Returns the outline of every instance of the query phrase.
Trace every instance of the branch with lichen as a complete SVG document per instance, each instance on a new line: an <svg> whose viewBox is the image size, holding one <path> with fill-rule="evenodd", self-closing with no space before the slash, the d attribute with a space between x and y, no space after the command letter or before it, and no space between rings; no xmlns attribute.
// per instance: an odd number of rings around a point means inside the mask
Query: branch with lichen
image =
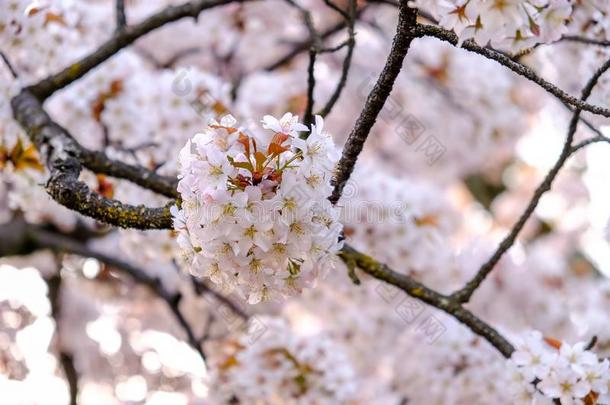
<svg viewBox="0 0 610 405"><path fill-rule="evenodd" d="M91 190L86 184L79 180L83 158L86 153L80 144L63 128L53 121L43 109L40 101L28 91L24 90L11 101L14 117L21 125L39 151L49 171L49 178L46 185L47 192L55 201L77 212L108 224L126 228L147 229L157 229L170 228L172 224L172 218L169 209L169 204L163 207L153 208L124 204L119 201L107 198ZM124 165L118 165L106 172L115 173L130 166ZM162 189L165 182L159 183L155 181L150 183L157 185ZM141 178L148 183L150 178Z"/></svg>
<svg viewBox="0 0 610 405"><path fill-rule="evenodd" d="M452 316L466 326L472 331L486 340L492 345L503 355L508 358L514 350L512 344L491 326L476 316L455 299L437 292L408 276L397 272L367 255L360 252L346 244L342 250L340 256L345 262L354 264L362 271L377 279L397 287L410 296L441 310Z"/></svg>
<svg viewBox="0 0 610 405"><path fill-rule="evenodd" d="M66 207L97 220L120 227L142 229L158 229L171 227L171 218L169 206L154 208L124 204L119 201L106 198L93 191L84 183L78 180L83 166L95 172L129 180L136 184L171 198L177 198L176 180L159 175L142 167L129 165L122 162L110 159L102 152L90 151L83 147L63 128L53 121L43 109L42 102L56 91L79 79L96 67L139 38L164 25L186 17L196 18L203 10L237 1L240 2L248 0L195 0L176 6L170 6L139 23L131 26L124 25L124 4L117 1L117 9L120 25L115 34L95 51L68 67L22 90L11 102L14 117L20 124L43 156L50 174L46 189L53 199Z"/></svg>

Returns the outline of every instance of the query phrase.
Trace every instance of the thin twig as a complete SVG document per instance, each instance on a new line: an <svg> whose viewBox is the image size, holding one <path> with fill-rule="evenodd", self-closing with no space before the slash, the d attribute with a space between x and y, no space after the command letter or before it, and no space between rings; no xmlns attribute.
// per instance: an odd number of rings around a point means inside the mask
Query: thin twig
<svg viewBox="0 0 610 405"><path fill-rule="evenodd" d="M127 21L125 9L125 4L124 0L116 0L115 8L116 16L116 30L119 31L123 29L127 24Z"/></svg>
<svg viewBox="0 0 610 405"><path fill-rule="evenodd" d="M585 118L581 116L580 115L579 119L581 123L582 123L593 132L596 136L597 137L605 137L601 131ZM562 102L562 103L566 108L568 110L572 113L576 112L574 108L568 104Z"/></svg>
<svg viewBox="0 0 610 405"><path fill-rule="evenodd" d="M588 38L579 36L571 35L564 35L557 41L554 43L565 41L576 42L586 44L599 46L606 47L610 46L610 41L605 40L601 40L593 38Z"/></svg>
<svg viewBox="0 0 610 405"><path fill-rule="evenodd" d="M351 64L353 53L355 46L355 29L354 31L356 16L356 0L349 0L348 7L348 11L345 15L348 32L348 38L346 42L348 47L348 49L344 59L340 78L333 93L325 105L317 114L325 118L332 110L332 109L338 100L346 84Z"/></svg>
<svg viewBox="0 0 610 405"><path fill-rule="evenodd" d="M18 79L18 75L12 64L4 52L0 51L0 57L3 61L4 63L7 67L10 73L14 79Z"/></svg>
<svg viewBox="0 0 610 405"><path fill-rule="evenodd" d="M128 26L121 30L116 32L114 36L101 45L94 51L61 71L29 87L32 93L41 100L46 99L56 91L66 86L82 77L90 71L101 64L121 50L134 42L139 38L164 25L188 17L196 18L204 10L235 2L241 3L254 0L193 0L177 6L169 6L137 24Z"/></svg>
<svg viewBox="0 0 610 405"><path fill-rule="evenodd" d="M221 303L229 308L234 313L238 316L243 319L248 319L249 315L241 308L234 302L226 296L220 293L209 286L204 282L194 276L191 276L191 280L193 284L194 289L197 295L201 295L207 293L213 296L217 300Z"/></svg>
<svg viewBox="0 0 610 405"><path fill-rule="evenodd" d="M304 114L304 120L303 118L304 125L309 127L313 121L313 109L315 101L314 98L314 92L316 83L315 78L315 65L317 54L314 48L312 47L309 52L309 61L307 75L307 102Z"/></svg>
<svg viewBox="0 0 610 405"><path fill-rule="evenodd" d="M63 370L69 388L70 400L70 405L77 405L79 378L78 373L75 367L73 355L69 353L62 347L61 328L61 291L62 283L61 270L58 270L52 277L45 279L48 289L48 295L51 308L51 314L55 323L55 332L59 361Z"/></svg>
<svg viewBox="0 0 610 405"><path fill-rule="evenodd" d="M585 147L592 144L597 143L605 142L610 144L610 138L609 138L605 136L597 136L595 137L589 138L582 141L576 144L572 147L571 152L572 154Z"/></svg>
<svg viewBox="0 0 610 405"><path fill-rule="evenodd" d="M318 54L333 53L338 51L349 45L349 40L346 40L335 46L327 47L323 47L318 49Z"/></svg>
<svg viewBox="0 0 610 405"><path fill-rule="evenodd" d="M344 186L351 174L371 130L376 120L392 90L395 81L402 67L403 61L414 38L414 28L416 24L417 10L408 7L407 2L403 1L400 6L399 19L393 43L385 65L375 85L369 94L362 111L346 141L341 158L338 163L334 180L334 188L330 200L333 204L339 200Z"/></svg>
<svg viewBox="0 0 610 405"><path fill-rule="evenodd" d="M471 52L479 54L504 66L521 76L535 83L560 100L574 107L599 115L606 117L610 117L610 109L595 105L589 104L582 100L569 94L555 85L547 81L534 72L532 69L514 60L510 57L494 49L487 47L481 47L471 40L467 40L462 43L461 47ZM458 43L458 38L456 34L452 32L436 26L418 24L416 28L416 36L430 36L448 42L456 47Z"/></svg>
<svg viewBox="0 0 610 405"><path fill-rule="evenodd" d="M309 36L309 41L310 45L309 50L309 61L307 73L307 102L303 121L306 126L309 126L313 121L314 92L316 83L315 78L315 65L318 51L322 48L322 41L318 33L315 28L312 15L308 10L293 0L285 0L288 4L300 12L304 23L307 29Z"/></svg>
<svg viewBox="0 0 610 405"><path fill-rule="evenodd" d="M176 51L172 56L168 57L165 61L161 61L154 56L151 52L146 49L140 47L134 46L134 50L141 56L148 61L157 69L169 69L174 68L181 59L199 52L202 50L200 47L190 47Z"/></svg>
<svg viewBox="0 0 610 405"><path fill-rule="evenodd" d="M0 225L0 240L9 240L8 248L0 247L0 257L7 255L25 255L41 249L49 249L55 252L73 254L87 258L94 258L107 265L127 275L137 282L151 289L155 295L164 301L187 336L189 343L205 361L205 354L192 328L179 307L183 295L179 292L173 292L166 289L158 278L149 275L146 271L126 262L109 255L93 250L79 240L38 225L29 224L19 218L8 223Z"/></svg>
<svg viewBox="0 0 610 405"><path fill-rule="evenodd" d="M472 295L490 273L506 252L512 247L515 242L517 237L536 208L542 196L551 189L552 183L567 160L573 152L572 144L582 110L578 107L574 112L570 122L565 142L560 155L555 163L542 182L535 191L530 201L524 211L489 259L482 265L474 277L466 283L464 287L452 294L452 298L460 302L464 303L469 301ZM582 91L581 99L584 101L589 97L593 89L604 72L610 69L610 59L601 66L589 80Z"/></svg>
<svg viewBox="0 0 610 405"><path fill-rule="evenodd" d="M331 8L338 13L345 19L347 20L350 18L347 12L338 6L330 0L324 0L324 2L327 6Z"/></svg>
<svg viewBox="0 0 610 405"><path fill-rule="evenodd" d="M585 350L592 350L595 346L597 342L598 339L597 336L594 335L590 340L586 346L585 345Z"/></svg>
<svg viewBox="0 0 610 405"><path fill-rule="evenodd" d="M306 40L299 42L290 50L276 61L263 68L266 71L273 71L288 64L296 57L310 48L312 44L310 38L306 39ZM336 24L320 32L319 35L320 40L323 41L331 37L342 30L347 26L346 21L342 20ZM360 18L366 7L358 8L356 19Z"/></svg>

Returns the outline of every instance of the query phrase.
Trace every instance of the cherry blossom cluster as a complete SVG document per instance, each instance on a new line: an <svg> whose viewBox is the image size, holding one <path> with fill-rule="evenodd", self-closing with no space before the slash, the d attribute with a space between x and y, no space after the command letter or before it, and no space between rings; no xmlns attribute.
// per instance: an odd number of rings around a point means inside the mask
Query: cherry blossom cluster
<svg viewBox="0 0 610 405"><path fill-rule="evenodd" d="M284 319L264 316L255 318L249 324L248 332L241 335L237 340L224 342L225 350L212 370L212 385L219 388L218 393L225 401L233 399L240 403L301 404L329 405L338 403L345 404L355 399L357 382L355 373L342 347L323 334L304 336L295 333Z"/></svg>
<svg viewBox="0 0 610 405"><path fill-rule="evenodd" d="M572 12L571 2L567 0L512 0L508 1L488 0L448 0L444 1L430 0L416 0L414 4L433 13L443 27L454 30L461 40L473 39L481 45L486 46L490 41L495 46L506 48L516 51L533 46L538 43L547 43L557 40L567 30L566 25Z"/></svg>
<svg viewBox="0 0 610 405"><path fill-rule="evenodd" d="M175 228L179 233L178 240L192 272L207 277L227 291L236 290L252 303L296 294L313 282L332 265L334 255L340 247L338 240L342 227L338 221L339 211L327 200L332 190L330 182L336 155L331 136L323 130L323 118L317 117L306 140L299 138L298 133L306 131L307 127L297 122L298 118L287 112L280 121L268 115L262 120L265 132L249 134L235 126L236 120L231 116L224 116L219 123L214 120L206 129L189 140L180 153L179 162L180 170L178 190L182 197L181 209L174 209Z"/></svg>
<svg viewBox="0 0 610 405"><path fill-rule="evenodd" d="M83 45L89 41L79 34L77 27L80 12L85 5L63 0L36 1L30 0L8 0L2 3L2 12L0 16L0 49L9 54L12 61L21 72L29 77L34 77L43 75L54 69L63 67L69 62L80 55L84 49Z"/></svg>
<svg viewBox="0 0 610 405"><path fill-rule="evenodd" d="M573 345L550 338L545 338L540 332L534 331L524 336L509 360L509 364L514 368L513 381L517 397L522 400L533 399L540 392L548 398L560 400L561 404L569 404L591 403L606 404L610 403L610 378L609 361L605 359L600 360L593 352L587 349L585 342L580 342Z"/></svg>

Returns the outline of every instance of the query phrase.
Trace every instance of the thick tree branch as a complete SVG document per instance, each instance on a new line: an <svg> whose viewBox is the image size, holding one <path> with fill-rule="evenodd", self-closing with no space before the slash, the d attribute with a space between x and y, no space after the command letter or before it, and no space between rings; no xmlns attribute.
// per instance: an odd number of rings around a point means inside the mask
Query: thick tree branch
<svg viewBox="0 0 610 405"><path fill-rule="evenodd" d="M368 96L363 109L346 141L340 161L338 162L334 181L334 189L329 201L336 203L340 198L344 185L352 173L358 157L362 150L365 142L376 120L392 90L394 83L402 67L403 61L414 38L414 29L416 25L417 10L409 7L406 1L401 1L397 29L387 61L375 85Z"/></svg>
<svg viewBox="0 0 610 405"><path fill-rule="evenodd" d="M157 229L168 228L172 227L172 219L169 210L169 206L158 208L150 208L143 206L133 206L114 200L108 199L94 192L84 183L79 180L83 150L80 144L63 128L54 122L43 109L39 100L25 89L11 101L14 116L24 129L40 152L51 175L47 183L47 192L59 203L75 211L106 223L126 228L149 229ZM116 174L126 170L131 174L136 174L136 170L129 171L127 165L119 165L105 172ZM85 153L89 157L88 162L91 167L102 168L103 164ZM149 183L147 179L142 178L143 182Z"/></svg>
<svg viewBox="0 0 610 405"><path fill-rule="evenodd" d="M610 109L586 103L583 100L573 96L537 75L532 69L512 59L508 56L494 49L479 46L471 40L463 42L461 47L467 50L481 55L489 59L493 60L506 67L518 74L537 84L549 93L565 103L582 110L606 117L610 117ZM458 43L458 36L452 32L436 26L418 24L416 28L416 36L430 36L450 43L456 47Z"/></svg>
<svg viewBox="0 0 610 405"><path fill-rule="evenodd" d="M164 25L186 17L196 18L204 10L234 2L243 2L251 0L195 0L176 6L170 6L137 24L126 27L118 31L95 51L56 74L50 76L29 88L34 95L41 100L46 99L56 91L74 82L124 48L134 42L139 38Z"/></svg>
<svg viewBox="0 0 610 405"><path fill-rule="evenodd" d="M472 295L490 273L499 261L515 242L517 237L534 211L543 195L551 189L552 183L567 160L575 150L572 146L573 141L580 117L582 109L578 108L573 113L569 126L565 142L560 155L555 163L535 192L523 213L492 255L480 268L474 277L461 289L452 294L452 298L460 302L468 302ZM584 101L589 97L593 89L604 72L610 69L610 59L601 66L589 80L582 91L581 99Z"/></svg>

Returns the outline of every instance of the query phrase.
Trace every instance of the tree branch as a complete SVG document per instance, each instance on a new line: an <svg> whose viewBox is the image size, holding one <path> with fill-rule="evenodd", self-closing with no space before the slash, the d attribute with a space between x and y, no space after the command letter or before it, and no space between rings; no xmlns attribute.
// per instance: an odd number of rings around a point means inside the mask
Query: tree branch
<svg viewBox="0 0 610 405"><path fill-rule="evenodd" d="M608 143L610 144L610 138L609 138L605 136L596 136L584 140L574 145L571 150L571 153L574 153L583 148L591 144L603 142Z"/></svg>
<svg viewBox="0 0 610 405"><path fill-rule="evenodd" d="M108 158L103 152L89 150L81 146L80 156L83 166L95 173L102 174L117 178L128 180L135 184L170 198L180 198L177 187L178 182L177 178L160 175L141 166L130 165L118 160Z"/></svg>
<svg viewBox="0 0 610 405"><path fill-rule="evenodd" d="M604 40L600 40L593 38L588 38L579 36L571 35L564 35L557 41L554 43L565 41L576 42L591 45L606 47L610 46L610 41Z"/></svg>
<svg viewBox="0 0 610 405"><path fill-rule="evenodd" d="M56 74L50 76L29 88L33 95L42 100L46 99L56 91L74 82L124 48L134 42L139 38L164 25L186 17L196 18L204 10L234 2L242 2L254 0L193 0L177 6L170 6L149 17L140 23L126 27L118 31L95 51Z"/></svg>
<svg viewBox="0 0 610 405"><path fill-rule="evenodd" d="M307 73L307 103L305 109L303 121L304 125L309 127L313 121L313 109L315 101L314 98L314 93L316 81L315 80L315 65L317 54L313 46L309 51L309 61ZM307 136L305 132L303 136Z"/></svg>
<svg viewBox="0 0 610 405"><path fill-rule="evenodd" d="M87 258L94 258L127 275L140 284L147 286L160 298L165 302L186 335L189 343L199 354L205 362L205 355L192 327L183 314L179 306L182 296L180 292L170 292L164 287L159 279L151 276L142 269L103 253L92 250L80 241L60 233L52 231L41 226L29 224L22 220L18 219L5 224L0 225L0 239L4 240L5 235L10 242L8 246L0 245L0 257L10 255L25 255L41 249L49 249L55 252L75 254Z"/></svg>
<svg viewBox="0 0 610 405"><path fill-rule="evenodd" d="M378 116L391 92L394 83L402 67L403 61L414 38L414 29L416 25L417 10L408 7L407 1L401 1L397 29L387 61L375 85L368 96L365 105L350 134L343 149L342 156L338 163L334 180L334 190L329 200L334 204L339 200L345 183L349 178L355 166L358 156L361 152L365 142Z"/></svg>
<svg viewBox="0 0 610 405"><path fill-rule="evenodd" d="M273 71L289 63L297 56L303 52L307 51L312 45L312 40L309 38L301 42L298 42L293 48L275 62L271 63L262 69L266 71ZM321 41L325 40L344 29L347 26L346 21L342 20L318 34ZM361 15L365 8L363 7L356 12L356 19Z"/></svg>
<svg viewBox="0 0 610 405"><path fill-rule="evenodd" d="M495 266L506 252L512 247L517 237L534 211L543 195L551 189L552 183L567 160L574 151L572 145L582 109L578 108L573 113L569 126L565 142L560 155L552 168L547 174L542 182L535 191L533 196L526 208L509 233L502 241L494 253L480 268L476 274L464 287L452 294L452 298L463 303L468 302L474 292L491 272ZM588 98L603 73L610 69L610 59L601 66L589 80L582 91L581 99L584 101Z"/></svg>
<svg viewBox="0 0 610 405"><path fill-rule="evenodd" d="M126 14L125 9L125 4L124 0L116 0L115 8L116 14L116 30L119 31L123 29L127 24Z"/></svg>
<svg viewBox="0 0 610 405"><path fill-rule="evenodd" d="M8 58L4 52L0 51L0 57L4 63L7 67L9 71L9 72L14 79L18 79L18 75L16 71Z"/></svg>
<svg viewBox="0 0 610 405"><path fill-rule="evenodd" d="M48 296L51 307L51 314L54 320L56 328L55 332L58 351L59 361L63 370L68 385L70 396L70 405L76 405L78 402L78 388L79 378L78 373L74 365L73 355L67 352L62 348L61 337L61 328L60 324L61 312L60 298L62 278L60 269L51 278L45 279L48 289Z"/></svg>
<svg viewBox="0 0 610 405"><path fill-rule="evenodd" d="M342 13L345 19L348 30L347 48L347 52L344 59L342 67L341 76L332 95L322 109L316 114L325 117L332 111L332 109L338 100L346 84L349 71L355 46L355 36L356 4L356 0L348 0L348 11ZM335 5L328 0L327 0L327 4Z"/></svg>
<svg viewBox="0 0 610 405"><path fill-rule="evenodd" d="M207 293L211 295L222 304L228 307L231 311L244 320L249 318L249 315L234 302L226 296L220 293L211 287L200 279L194 276L191 276L192 283L194 288L197 295L201 295Z"/></svg>
<svg viewBox="0 0 610 405"><path fill-rule="evenodd" d="M495 61L511 70L521 76L537 84L549 93L565 103L582 110L606 117L610 117L610 109L586 103L586 102L573 96L537 75L532 69L512 59L508 56L494 49L480 46L471 40L467 40L460 46L464 49L481 55L487 58ZM458 43L458 38L456 34L452 32L436 26L418 24L416 28L416 36L430 36L448 42L456 47Z"/></svg>
<svg viewBox="0 0 610 405"><path fill-rule="evenodd" d="M410 296L424 302L449 314L465 325L476 334L482 337L498 350L504 357L509 358L514 350L512 344L491 326L477 317L458 302L450 297L441 294L429 288L408 276L394 271L387 266L356 250L349 245L345 245L340 256L345 262L353 261L361 270L375 278L397 287Z"/></svg>
<svg viewBox="0 0 610 405"><path fill-rule="evenodd" d="M50 173L46 188L48 193L59 203L75 211L106 223L126 228L147 229L156 229L171 228L172 222L169 206L154 208L124 204L116 200L108 199L90 190L86 184L78 180L81 170L81 159L83 155L88 156L87 162L93 168L104 169L102 155L84 153L81 145L63 128L51 120L38 99L25 89L11 101L14 116L21 125L41 153ZM148 172L130 169L128 165L120 164L102 171L111 174L143 175ZM141 177L141 184L149 184L151 178ZM164 189L168 185L164 183L156 189Z"/></svg>
<svg viewBox="0 0 610 405"><path fill-rule="evenodd" d="M305 109L303 123L308 127L313 121L314 92L316 83L315 78L315 65L317 54L322 48L321 44L322 42L320 37L316 31L311 13L305 8L293 0L285 0L288 4L296 9L301 13L303 21L309 34L309 43L311 44L309 48L309 61L307 73L307 103Z"/></svg>

